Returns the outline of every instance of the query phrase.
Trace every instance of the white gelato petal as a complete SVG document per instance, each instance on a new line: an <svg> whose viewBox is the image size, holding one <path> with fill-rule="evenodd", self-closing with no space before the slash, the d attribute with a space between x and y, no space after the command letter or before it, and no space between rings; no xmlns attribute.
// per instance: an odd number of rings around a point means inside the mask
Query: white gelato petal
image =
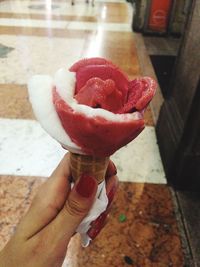
<svg viewBox="0 0 200 267"><path fill-rule="evenodd" d="M80 148L75 144L71 140L63 128L54 106L53 101L52 91L53 87L53 80L50 76L46 75L34 75L30 80L28 84L28 88L30 101L36 117L44 129L54 138L63 145L65 146L65 148L72 152L78 153L82 153Z"/></svg>

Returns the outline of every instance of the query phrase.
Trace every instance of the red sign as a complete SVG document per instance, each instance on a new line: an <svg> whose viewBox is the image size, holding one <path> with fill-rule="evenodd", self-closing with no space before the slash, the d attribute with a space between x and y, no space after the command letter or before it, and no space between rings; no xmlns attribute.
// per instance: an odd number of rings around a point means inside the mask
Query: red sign
<svg viewBox="0 0 200 267"><path fill-rule="evenodd" d="M151 3L150 13L149 22L149 26L148 28L154 31L161 32L166 32L168 24L169 18L170 13L171 9L172 0L152 0Z"/></svg>

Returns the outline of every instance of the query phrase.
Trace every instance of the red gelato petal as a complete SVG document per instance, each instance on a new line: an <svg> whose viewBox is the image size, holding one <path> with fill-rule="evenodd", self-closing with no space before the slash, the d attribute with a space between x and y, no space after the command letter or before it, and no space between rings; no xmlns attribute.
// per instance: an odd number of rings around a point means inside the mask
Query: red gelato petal
<svg viewBox="0 0 200 267"><path fill-rule="evenodd" d="M127 101L126 100L128 89L129 84L128 77L123 74L121 70L112 66L108 65L90 65L82 68L77 72L76 73L76 93L78 93L81 88L85 85L88 80L92 78L97 77L103 80L105 80L110 79L114 81L118 89L118 90L122 92L123 102Z"/></svg>
<svg viewBox="0 0 200 267"><path fill-rule="evenodd" d="M142 119L130 121L119 122L115 122L107 120L101 117L87 117L84 115L75 111L66 103L62 100L54 88L53 93L53 100L55 107L64 129L74 143L81 147L81 148L86 154L93 155L101 157L110 156L117 150L127 144L131 141L143 130L144 126L144 120Z"/></svg>
<svg viewBox="0 0 200 267"><path fill-rule="evenodd" d="M108 212L106 211L102 213L95 221L96 222L92 222L93 225L90 228L87 233L90 238L93 239L97 236L105 225L107 217L108 217Z"/></svg>
<svg viewBox="0 0 200 267"><path fill-rule="evenodd" d="M135 108L140 111L141 110L145 109L149 103L152 99L155 94L157 85L155 81L152 79L148 77L145 77L140 79L142 85L140 86L143 87L139 90L141 90L141 96L136 103Z"/></svg>
<svg viewBox="0 0 200 267"><path fill-rule="evenodd" d="M121 109L123 105L122 100L122 94L116 87L114 81L110 80L106 80L104 81L98 78L92 78L87 81L87 82L85 86L81 88L81 90L76 94L75 98L79 104L82 104L87 105L94 108L102 108L109 111L116 113Z"/></svg>
<svg viewBox="0 0 200 267"><path fill-rule="evenodd" d="M93 57L95 58L85 58L80 60L74 64L70 67L69 71L73 72L77 72L79 70L83 67L87 66L88 65L112 65L113 67L117 67L110 61L109 61L106 59L98 57Z"/></svg>
<svg viewBox="0 0 200 267"><path fill-rule="evenodd" d="M128 113L132 112L136 110L141 111L146 108L149 103L153 97L155 93L156 89L156 82L152 79L148 77L143 77L145 78L136 79L130 82L129 87L129 89L127 98L127 102L124 106L120 111L119 113Z"/></svg>

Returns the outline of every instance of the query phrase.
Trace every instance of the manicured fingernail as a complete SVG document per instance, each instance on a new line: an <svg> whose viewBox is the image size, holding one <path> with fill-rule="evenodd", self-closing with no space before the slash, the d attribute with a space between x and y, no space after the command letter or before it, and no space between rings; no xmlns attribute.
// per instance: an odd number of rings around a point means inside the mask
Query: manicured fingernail
<svg viewBox="0 0 200 267"><path fill-rule="evenodd" d="M92 224L92 227L88 230L87 234L88 234L90 238L94 239L99 233L102 229L105 224L107 216L108 216L108 212L107 211L103 212Z"/></svg>
<svg viewBox="0 0 200 267"><path fill-rule="evenodd" d="M110 177L116 175L117 173L117 169L115 165L111 160L108 165L107 172L106 173L106 177Z"/></svg>
<svg viewBox="0 0 200 267"><path fill-rule="evenodd" d="M102 224L108 215L108 213L107 208L105 211L101 213L97 219L91 223L91 226L94 228L99 227L101 224L102 226Z"/></svg>
<svg viewBox="0 0 200 267"><path fill-rule="evenodd" d="M75 187L75 189L78 194L83 197L88 198L92 196L97 185L97 183L95 179L95 178L92 177L86 174L83 174L79 180Z"/></svg>

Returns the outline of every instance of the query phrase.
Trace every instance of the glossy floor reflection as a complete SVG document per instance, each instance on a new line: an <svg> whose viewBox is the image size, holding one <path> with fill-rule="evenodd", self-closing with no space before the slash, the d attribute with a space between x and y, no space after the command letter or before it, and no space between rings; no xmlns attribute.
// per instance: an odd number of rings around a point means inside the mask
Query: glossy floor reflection
<svg viewBox="0 0 200 267"><path fill-rule="evenodd" d="M0 136L0 164L0 201L1 205L0 224L0 247L2 248L15 230L16 225L29 206L34 195L39 185L44 182L64 153L51 139L51 149L47 151L45 145L49 139L39 128L31 109L28 99L27 88L28 79L35 73L52 74L60 67L68 67L75 61L83 57L101 56L111 60L130 76L130 80L143 74L140 66L145 64L138 55L140 47L135 46L137 35L131 31L131 24L133 8L131 4L123 0L96 0L94 7L82 0L77 0L74 6L71 6L71 1L59 0L53 1L43 0L25 0L21 1L8 0L0 2L0 124L1 129ZM184 260L180 235L170 190L167 185L156 140L153 117L149 106L145 115L146 129L139 139L114 155L121 181L119 190L114 203L108 223L97 239L92 244L89 248L83 249L80 245L78 236L74 237L70 244L69 249L64 265L66 267L93 266L102 267L106 266L117 267L130 265L136 267L184 267ZM40 165L34 164L34 155L41 155ZM28 148L35 142L36 146L33 154ZM127 219L123 222L119 221L120 214L124 214ZM16 149L18 156L13 159Z"/></svg>

